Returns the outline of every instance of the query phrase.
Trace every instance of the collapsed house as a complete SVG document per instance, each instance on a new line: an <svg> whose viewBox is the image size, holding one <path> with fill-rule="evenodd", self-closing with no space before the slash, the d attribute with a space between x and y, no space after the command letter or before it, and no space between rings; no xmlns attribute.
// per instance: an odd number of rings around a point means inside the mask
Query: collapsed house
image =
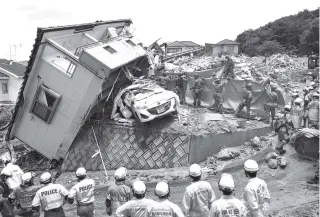
<svg viewBox="0 0 320 217"><path fill-rule="evenodd" d="M50 159L57 159L64 158L67 152L83 123L95 113L100 110L109 99L111 92L117 90L132 80L133 76L140 76L148 74L149 64L147 52L130 32L130 26L133 22L129 19L90 23L86 24L45 28L38 28L37 35L24 77L7 135L7 141L16 137Z"/></svg>

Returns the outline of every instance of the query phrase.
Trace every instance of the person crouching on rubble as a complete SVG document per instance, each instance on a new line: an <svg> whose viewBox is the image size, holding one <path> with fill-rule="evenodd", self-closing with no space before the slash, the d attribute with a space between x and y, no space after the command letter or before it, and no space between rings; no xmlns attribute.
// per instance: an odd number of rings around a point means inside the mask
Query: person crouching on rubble
<svg viewBox="0 0 320 217"><path fill-rule="evenodd" d="M210 211L209 217L221 217L229 215L230 216L234 216L245 217L246 215L246 208L244 204L238 199L233 196L235 185L232 175L227 173L223 173L225 174L222 174L220 180L218 181L218 185L219 189L222 193L222 194L221 198L213 202Z"/></svg>
<svg viewBox="0 0 320 217"><path fill-rule="evenodd" d="M19 186L22 182L22 178L23 172L19 166L12 163L12 160L8 157L4 156L2 159L2 163L3 162L5 166L2 170L0 174L4 176L5 180L5 181L11 190L12 190Z"/></svg>
<svg viewBox="0 0 320 217"><path fill-rule="evenodd" d="M14 207L9 201L9 197L11 190L7 184L6 185L5 177L4 175L0 175L0 212L2 216L3 217L15 217L14 211Z"/></svg>
<svg viewBox="0 0 320 217"><path fill-rule="evenodd" d="M295 130L299 129L301 128L303 115L304 115L303 110L301 106L301 104L303 100L301 98L297 98L294 102L294 104L293 108L292 108L290 113L293 125Z"/></svg>
<svg viewBox="0 0 320 217"><path fill-rule="evenodd" d="M266 217L268 216L268 212L270 201L270 193L269 193L267 185L265 181L257 177L257 173L259 169L259 167L256 161L250 159L245 162L244 167L245 174L247 178L249 178L248 184L246 186L243 193L242 200L247 209L247 216L260 217Z"/></svg>
<svg viewBox="0 0 320 217"><path fill-rule="evenodd" d="M115 183L108 188L107 193L106 201L105 201L107 213L110 216L116 212L117 208L124 204L132 199L133 195L131 188L125 184L127 169L123 167L119 167L114 173Z"/></svg>
<svg viewBox="0 0 320 217"><path fill-rule="evenodd" d="M41 207L44 211L44 217L65 217L65 214L63 208L64 203L65 205L65 200L67 200L69 193L69 192L66 188L59 184L54 184L52 181L52 177L50 173L48 172L44 172L40 177L40 184L44 185L42 188L37 191L35 196L32 202L32 210L35 212L39 212L40 208Z"/></svg>
<svg viewBox="0 0 320 217"><path fill-rule="evenodd" d="M239 104L235 114L236 117L240 117L240 112L244 109L242 108L246 107L247 113L246 115L248 119L250 118L250 114L252 98L252 93L253 95L252 88L252 84L247 81L246 81L244 86L243 89L243 96L241 102Z"/></svg>
<svg viewBox="0 0 320 217"><path fill-rule="evenodd" d="M216 198L215 194L209 182L203 181L201 180L202 170L201 172L201 168L198 164L194 164L190 166L189 171L189 175L192 179L193 183L186 188L183 198L182 204L183 210L186 216L194 217L203 216L207 216L209 215L209 211L212 203Z"/></svg>
<svg viewBox="0 0 320 217"><path fill-rule="evenodd" d="M160 181L156 186L155 190L155 194L159 199L158 203L154 204L152 208L149 216L152 217L184 217L184 215L182 211L179 206L169 201L170 194L170 190L169 185L166 181Z"/></svg>
<svg viewBox="0 0 320 217"><path fill-rule="evenodd" d="M307 109L306 115L309 121L309 127L312 128L319 129L319 95L318 93L314 93L312 98L313 98L311 102L308 104Z"/></svg>
<svg viewBox="0 0 320 217"><path fill-rule="evenodd" d="M73 204L73 203L76 198L77 204L77 215L81 217L93 217L94 215L94 204L93 204L95 199L94 196L95 182L93 179L87 178L87 172L85 168L81 167L76 170L76 175L78 183L72 187L70 191L67 199L68 203Z"/></svg>
<svg viewBox="0 0 320 217"><path fill-rule="evenodd" d="M19 209L18 214L19 216L28 217L40 217L40 211L35 211L35 213L32 209L32 200L34 199L36 192L42 187L38 185L34 185L34 177L37 175L33 172L27 172L22 175L22 184L18 187L13 190L9 197L9 200L13 205L15 201L15 203L17 208Z"/></svg>

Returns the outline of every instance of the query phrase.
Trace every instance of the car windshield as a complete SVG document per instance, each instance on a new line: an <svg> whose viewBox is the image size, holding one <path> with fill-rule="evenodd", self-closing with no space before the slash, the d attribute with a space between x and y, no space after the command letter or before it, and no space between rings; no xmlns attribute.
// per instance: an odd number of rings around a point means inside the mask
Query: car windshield
<svg viewBox="0 0 320 217"><path fill-rule="evenodd" d="M159 88L152 89L142 88L141 89L135 90L132 91L132 92L134 95L137 101L139 101L146 98L151 96L155 94L158 94L163 92L163 89Z"/></svg>

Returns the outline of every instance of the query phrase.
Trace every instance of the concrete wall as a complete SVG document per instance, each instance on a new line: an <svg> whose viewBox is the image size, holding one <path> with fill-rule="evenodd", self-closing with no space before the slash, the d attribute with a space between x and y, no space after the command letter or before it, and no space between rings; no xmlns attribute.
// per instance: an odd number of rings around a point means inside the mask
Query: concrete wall
<svg viewBox="0 0 320 217"><path fill-rule="evenodd" d="M231 133L220 134L207 136L192 136L191 140L189 158L189 163L197 163L205 160L214 153L218 153L223 146L234 147L243 144L256 136L262 136L270 131L269 126L264 128L249 130L238 131Z"/></svg>
<svg viewBox="0 0 320 217"><path fill-rule="evenodd" d="M107 170L116 169L121 166L125 166L129 169L146 169L169 168L180 166L187 166L192 163L204 161L208 157L219 152L222 146L235 146L240 145L257 136L262 136L269 132L269 127L251 130L237 132L230 134L211 135L207 137L190 136L177 134L162 134L155 132L147 132L144 130L132 127L128 127L106 124L102 122L99 124L95 124L94 128L104 161ZM98 148L93 135L91 126L85 126L79 133L69 149L69 153L64 163L65 170L70 171L75 171L79 166L83 166L92 171L99 170L103 170L102 162L99 156L92 158Z"/></svg>
<svg viewBox="0 0 320 217"><path fill-rule="evenodd" d="M97 77L92 73L80 65L76 66L73 76L68 75L41 58L43 52L40 51L35 63L34 67L24 92L25 103L20 110L19 116L15 124L14 136L15 136L41 153L50 158L54 157L57 152L63 156L69 148L81 125L84 117L99 92L103 81ZM38 86L43 84L62 96L50 124L47 123L32 113L30 111Z"/></svg>

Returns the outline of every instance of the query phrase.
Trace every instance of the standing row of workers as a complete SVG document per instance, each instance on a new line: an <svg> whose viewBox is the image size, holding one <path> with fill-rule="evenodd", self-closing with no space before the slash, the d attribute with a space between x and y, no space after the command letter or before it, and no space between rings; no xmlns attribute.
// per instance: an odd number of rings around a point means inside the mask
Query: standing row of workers
<svg viewBox="0 0 320 217"><path fill-rule="evenodd" d="M245 175L249 178L249 182L244 189L242 201L234 197L235 184L231 174L222 174L218 183L219 189L222 193L221 199L217 199L210 183L202 180L202 171L200 166L196 164L191 165L189 169L189 175L193 182L186 188L182 202L182 209L175 204L169 201L170 193L170 188L168 182L162 181L157 184L155 190L155 194L159 200L156 201L145 197L147 189L145 183L139 180L133 182L132 188L125 184L127 172L126 168L122 167L115 171L115 183L108 188L105 202L107 214L110 216L138 217L139 216L173 216L178 217L189 216L193 217L202 216L208 216L212 217L221 216L266 216L270 200L270 195L265 182L257 177L257 173L259 169L258 164L252 160L247 160L244 165ZM51 175L48 171L44 173L40 176L40 186L34 184L35 173L31 172L23 173L20 177L20 184L11 190L10 195L4 195L4 191L1 191L1 208L14 205L19 209L18 216L39 217L42 209L45 217L65 217L63 206L67 201L70 205L76 202L77 206L77 215L81 217L94 217L94 195L95 183L93 179L88 178L85 168L78 168L76 172L78 183L72 187L69 192L63 185L53 183ZM17 171L18 166L11 163L4 169L4 173L14 167ZM11 213L1 212L2 216L7 217L14 217L13 208ZM3 203L3 198L8 198L8 203ZM11 172L10 178L17 178Z"/></svg>

